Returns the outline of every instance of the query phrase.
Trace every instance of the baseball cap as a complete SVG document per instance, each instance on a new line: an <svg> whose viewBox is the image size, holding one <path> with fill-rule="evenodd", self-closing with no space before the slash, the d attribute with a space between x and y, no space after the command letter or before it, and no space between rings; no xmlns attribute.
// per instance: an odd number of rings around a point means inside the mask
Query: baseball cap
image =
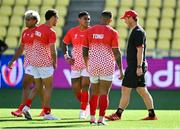
<svg viewBox="0 0 180 129"><path fill-rule="evenodd" d="M119 18L121 19L125 19L127 17L136 17L138 15L136 11L132 10L129 10L125 11L124 15L121 17Z"/></svg>
<svg viewBox="0 0 180 129"><path fill-rule="evenodd" d="M38 12L33 10L29 10L25 12L25 19L30 18L36 18L37 22L38 25L40 21L40 17Z"/></svg>

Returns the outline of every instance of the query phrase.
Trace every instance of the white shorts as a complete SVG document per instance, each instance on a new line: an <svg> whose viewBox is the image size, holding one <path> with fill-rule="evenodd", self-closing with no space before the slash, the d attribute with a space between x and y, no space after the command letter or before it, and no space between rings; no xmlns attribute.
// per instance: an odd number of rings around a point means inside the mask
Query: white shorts
<svg viewBox="0 0 180 129"><path fill-rule="evenodd" d="M99 83L100 80L108 81L112 81L113 77L113 75L108 75L110 76L90 76L90 82L93 83Z"/></svg>
<svg viewBox="0 0 180 129"><path fill-rule="evenodd" d="M82 76L85 77L89 77L89 74L86 69L81 70L77 71L79 70L71 70L71 78L78 78Z"/></svg>
<svg viewBox="0 0 180 129"><path fill-rule="evenodd" d="M27 65L25 68L25 74L32 75L33 77L33 73L32 69L33 69L31 65Z"/></svg>
<svg viewBox="0 0 180 129"><path fill-rule="evenodd" d="M43 78L41 79L47 78L53 75L54 71L54 68L52 66L48 67L38 67L32 66L32 69L34 78Z"/></svg>

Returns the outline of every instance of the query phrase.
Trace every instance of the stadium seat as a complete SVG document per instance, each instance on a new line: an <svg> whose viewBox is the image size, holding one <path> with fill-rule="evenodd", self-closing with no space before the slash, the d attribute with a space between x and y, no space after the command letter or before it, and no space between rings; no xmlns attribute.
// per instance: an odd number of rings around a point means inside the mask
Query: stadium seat
<svg viewBox="0 0 180 129"><path fill-rule="evenodd" d="M113 17L117 17L117 9L113 7L105 7L105 10L110 11L112 12L113 16Z"/></svg>
<svg viewBox="0 0 180 129"><path fill-rule="evenodd" d="M179 20L180 16L180 5L178 9L177 7L176 14L176 18L178 18ZM180 2L179 1L179 3L180 3Z"/></svg>
<svg viewBox="0 0 180 129"><path fill-rule="evenodd" d="M176 29L174 30L173 39L176 40L180 40L180 29ZM180 43L179 44L180 46Z"/></svg>
<svg viewBox="0 0 180 129"><path fill-rule="evenodd" d="M159 50L169 50L170 48L170 41L168 40L158 40L157 47Z"/></svg>
<svg viewBox="0 0 180 129"><path fill-rule="evenodd" d="M21 6L26 6L28 4L28 0L16 0L16 3L14 4Z"/></svg>
<svg viewBox="0 0 180 129"><path fill-rule="evenodd" d="M5 41L7 43L10 49L11 48L16 48L18 46L18 42L17 38L12 36L8 36Z"/></svg>
<svg viewBox="0 0 180 129"><path fill-rule="evenodd" d="M162 13L162 17L165 18L173 18L175 16L174 9L172 8L163 8Z"/></svg>
<svg viewBox="0 0 180 129"><path fill-rule="evenodd" d="M55 27L54 29L56 32L57 37L61 37L62 35L62 28L58 27Z"/></svg>
<svg viewBox="0 0 180 129"><path fill-rule="evenodd" d="M7 6L3 5L5 6L1 6L0 9L0 16L10 16L12 13L12 8L11 7L6 5Z"/></svg>
<svg viewBox="0 0 180 129"><path fill-rule="evenodd" d="M27 10L34 10L38 12L39 12L39 6L31 5L30 4L27 8Z"/></svg>
<svg viewBox="0 0 180 129"><path fill-rule="evenodd" d="M162 1L160 0L149 0L149 5L148 5L150 9L151 7L160 8L162 5Z"/></svg>
<svg viewBox="0 0 180 129"><path fill-rule="evenodd" d="M138 17L140 18L144 18L146 15L146 9L141 7L137 7L133 9L138 13Z"/></svg>
<svg viewBox="0 0 180 129"><path fill-rule="evenodd" d="M20 35L20 31L19 27L17 27L13 26L15 27L9 27L7 33L7 37L12 36L19 37Z"/></svg>
<svg viewBox="0 0 180 129"><path fill-rule="evenodd" d="M58 37L57 36L56 43L56 47L57 49L60 48L60 39L62 38Z"/></svg>
<svg viewBox="0 0 180 129"><path fill-rule="evenodd" d="M25 12L25 7L21 5L18 5L14 7L13 11L13 15L16 15L23 16Z"/></svg>
<svg viewBox="0 0 180 129"><path fill-rule="evenodd" d="M168 29L172 29L173 27L173 21L172 20L174 19L166 18L162 17L160 23L160 30L161 28Z"/></svg>
<svg viewBox="0 0 180 129"><path fill-rule="evenodd" d="M39 11L40 15L41 15L45 16L45 12L49 9L52 9L52 6L45 5L47 6L42 6L40 9L40 13Z"/></svg>
<svg viewBox="0 0 180 129"><path fill-rule="evenodd" d="M172 45L172 50L178 50L180 53L180 38L178 39L173 40ZM180 55L179 54L179 56L180 56Z"/></svg>
<svg viewBox="0 0 180 129"><path fill-rule="evenodd" d="M0 26L0 31L1 29L0 33L0 37L3 38L6 36L6 28L2 26Z"/></svg>
<svg viewBox="0 0 180 129"><path fill-rule="evenodd" d="M0 26L8 26L9 24L9 18L6 16L0 16L1 18L0 22Z"/></svg>
<svg viewBox="0 0 180 129"><path fill-rule="evenodd" d="M57 0L56 5L61 6L68 6L69 5L69 1L71 0Z"/></svg>
<svg viewBox="0 0 180 129"><path fill-rule="evenodd" d="M133 1L131 0L121 0L120 5L121 5L120 8L122 7L126 7L129 8L133 7Z"/></svg>
<svg viewBox="0 0 180 129"><path fill-rule="evenodd" d="M2 54L7 55L14 55L15 51L14 49L8 49Z"/></svg>
<svg viewBox="0 0 180 129"><path fill-rule="evenodd" d="M127 28L123 28L125 27L121 28L121 27L117 29L119 33L119 37L120 39L124 39L128 38L128 32Z"/></svg>
<svg viewBox="0 0 180 129"><path fill-rule="evenodd" d="M172 35L171 32L171 30L169 29L160 29L158 37L159 40L163 39L164 40L170 40Z"/></svg>
<svg viewBox="0 0 180 129"><path fill-rule="evenodd" d="M60 6L59 8L57 4L55 7L55 8L58 12L59 15L63 17L65 17L67 15L67 11L68 11L66 6Z"/></svg>
<svg viewBox="0 0 180 129"><path fill-rule="evenodd" d="M134 6L137 7L146 8L147 6L147 0L135 0L134 3L135 1Z"/></svg>
<svg viewBox="0 0 180 129"><path fill-rule="evenodd" d="M105 6L108 7L115 7L119 6L119 0L105 0Z"/></svg>
<svg viewBox="0 0 180 129"><path fill-rule="evenodd" d="M5 5L10 6L14 5L15 1L16 0L2 0L2 6L7 6Z"/></svg>
<svg viewBox="0 0 180 129"><path fill-rule="evenodd" d="M145 22L144 19L144 18L139 17L138 19L138 23L144 28L145 23L143 22Z"/></svg>
<svg viewBox="0 0 180 129"><path fill-rule="evenodd" d="M172 1L167 0L163 0L163 8L175 8L176 4L176 0L170 0Z"/></svg>
<svg viewBox="0 0 180 129"><path fill-rule="evenodd" d="M157 37L157 33L156 29L150 29L152 28L144 30L146 31L146 33L147 39L150 40L148 39L155 40Z"/></svg>
<svg viewBox="0 0 180 129"><path fill-rule="evenodd" d="M55 5L55 0L42 0L42 7L45 6L51 6Z"/></svg>
<svg viewBox="0 0 180 129"><path fill-rule="evenodd" d="M61 16L59 16L59 20L57 24L58 27L63 27L65 23L65 19Z"/></svg>
<svg viewBox="0 0 180 129"><path fill-rule="evenodd" d="M147 11L147 16L148 20L150 18L159 18L160 16L160 9L158 8L153 7L149 7Z"/></svg>
<svg viewBox="0 0 180 129"><path fill-rule="evenodd" d="M158 28L159 24L159 22L157 18L148 18L146 21L145 29L146 28L151 28L155 29Z"/></svg>
<svg viewBox="0 0 180 129"><path fill-rule="evenodd" d="M29 0L29 5L32 6L40 6L42 4L42 0Z"/></svg>
<svg viewBox="0 0 180 129"><path fill-rule="evenodd" d="M10 20L10 26L18 26L19 27L23 25L23 21L22 16L12 16Z"/></svg>
<svg viewBox="0 0 180 129"><path fill-rule="evenodd" d="M156 45L155 44L155 40L153 39L149 39L147 36L146 42L146 46L147 50L154 50Z"/></svg>

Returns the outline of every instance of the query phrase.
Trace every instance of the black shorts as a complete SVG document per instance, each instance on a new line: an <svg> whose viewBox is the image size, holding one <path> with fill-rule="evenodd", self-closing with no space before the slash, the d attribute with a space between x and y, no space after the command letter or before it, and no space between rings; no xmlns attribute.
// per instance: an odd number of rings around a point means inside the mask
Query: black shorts
<svg viewBox="0 0 180 129"><path fill-rule="evenodd" d="M143 74L141 76L137 76L136 71L137 68L135 67L127 67L126 69L124 78L122 82L122 86L128 87L130 88L145 87L146 83L145 78L145 74L147 70L147 67L143 67Z"/></svg>

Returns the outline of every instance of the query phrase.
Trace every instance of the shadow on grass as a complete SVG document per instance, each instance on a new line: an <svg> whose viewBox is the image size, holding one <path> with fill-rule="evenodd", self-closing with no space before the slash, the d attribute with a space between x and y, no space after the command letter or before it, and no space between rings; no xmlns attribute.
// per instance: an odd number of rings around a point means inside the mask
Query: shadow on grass
<svg viewBox="0 0 180 129"><path fill-rule="evenodd" d="M42 119L35 119L31 120L21 119L0 119L0 122L15 121L46 121Z"/></svg>

